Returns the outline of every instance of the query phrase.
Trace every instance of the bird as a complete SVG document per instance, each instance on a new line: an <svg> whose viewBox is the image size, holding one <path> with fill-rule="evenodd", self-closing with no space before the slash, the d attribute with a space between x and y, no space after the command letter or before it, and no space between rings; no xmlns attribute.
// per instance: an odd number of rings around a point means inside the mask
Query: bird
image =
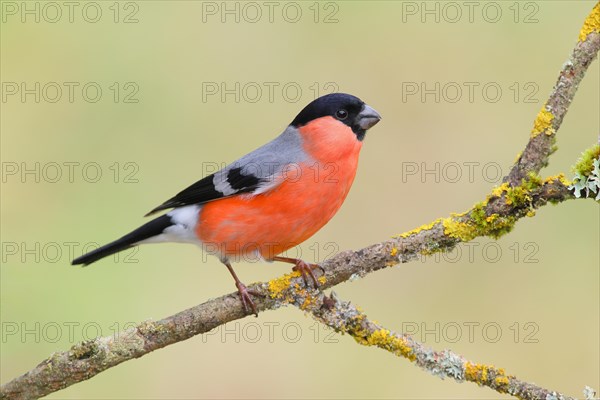
<svg viewBox="0 0 600 400"><path fill-rule="evenodd" d="M170 210L118 239L73 260L71 264L85 266L123 250L146 243L173 242L196 244L209 254L217 256L233 277L245 312L258 314L252 296L261 295L248 289L236 275L232 263L252 258L269 262L276 261L294 264L293 271L299 271L308 287L310 278L316 289L319 284L313 270L321 267L298 259L280 256L285 251L302 243L326 225L340 208L348 194L356 175L360 150L368 130L381 120L379 113L355 96L344 93L331 93L315 99L302 109L279 136L214 173L201 179L150 211L145 217L166 210Z"/></svg>

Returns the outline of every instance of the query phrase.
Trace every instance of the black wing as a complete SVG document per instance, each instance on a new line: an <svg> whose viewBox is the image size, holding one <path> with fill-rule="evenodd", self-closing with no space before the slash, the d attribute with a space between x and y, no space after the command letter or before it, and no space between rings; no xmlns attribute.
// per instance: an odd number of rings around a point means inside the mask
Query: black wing
<svg viewBox="0 0 600 400"><path fill-rule="evenodd" d="M148 216L162 210L196 204L201 204L222 198L240 194L252 192L261 186L266 180L251 174L246 175L242 173L242 168L231 168L223 174L224 180L219 186L220 190L216 188L214 180L215 174L210 175L193 184L162 204L155 208L144 216Z"/></svg>

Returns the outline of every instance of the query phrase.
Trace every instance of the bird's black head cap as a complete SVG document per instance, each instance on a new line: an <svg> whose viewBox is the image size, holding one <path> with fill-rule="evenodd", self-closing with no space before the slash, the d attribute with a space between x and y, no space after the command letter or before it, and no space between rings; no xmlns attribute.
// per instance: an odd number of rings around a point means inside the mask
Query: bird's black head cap
<svg viewBox="0 0 600 400"><path fill-rule="evenodd" d="M366 129L359 122L362 117L358 115L365 109L365 103L361 100L353 95L342 93L331 93L318 98L307 105L295 118L290 124L297 128L307 124L316 119L323 117L330 116L342 122L352 128L358 139L361 140L365 137Z"/></svg>

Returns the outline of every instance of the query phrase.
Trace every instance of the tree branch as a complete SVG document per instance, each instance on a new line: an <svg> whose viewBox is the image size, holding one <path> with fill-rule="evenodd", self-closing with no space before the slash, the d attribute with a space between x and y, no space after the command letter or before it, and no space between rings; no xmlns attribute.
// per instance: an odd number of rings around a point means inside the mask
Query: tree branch
<svg viewBox="0 0 600 400"><path fill-rule="evenodd" d="M529 142L508 175L505 179L513 186L517 185L531 172L539 172L541 168L546 166L550 155L555 149L556 133L560 127L577 90L579 84L583 78L587 69L598 53L598 36L600 32L600 3L597 3L588 17L585 21L580 33L578 41L568 60L564 63L556 83L548 99L536 117Z"/></svg>
<svg viewBox="0 0 600 400"><path fill-rule="evenodd" d="M209 301L158 321L146 321L138 326L115 335L78 343L69 350L55 353L25 374L2 386L0 391L2 399L25 399L38 398L90 378L105 370L128 360L138 358L155 350L209 331L228 322L247 317L241 306L237 291ZM407 237L401 237L373 245L357 251L342 252L324 263L325 275L318 274L322 289L327 289L356 276L360 276L404 262L416 259L419 254L430 252L432 247L442 250L451 250L460 240L448 237L444 232L441 224L437 223L431 228ZM316 318L341 332L356 333L336 326L326 312L322 312L323 306L331 303L324 294L306 288L298 272L294 272L268 282L250 285L249 289L265 294L264 298L256 298L255 303L259 311L274 309L291 303L303 310L312 311ZM550 178L530 192L532 208L538 208L550 202L559 202L575 198L560 178ZM508 388L524 388L521 390L544 390L509 377L508 385L499 385L476 378L473 368L492 370L488 367L463 362L464 379L478 382L497 390L501 389L509 393ZM494 204L499 214L519 218L526 215L519 204L508 204L509 198L499 199ZM431 350L411 339L410 346L418 360L418 354L433 354ZM440 376L438 364L417 362L423 368L431 367L433 372ZM373 330L376 326L365 319L365 327ZM499 370L495 371L491 376L501 378ZM454 357L453 353L445 352L450 358ZM525 392L519 391L520 397Z"/></svg>
<svg viewBox="0 0 600 400"><path fill-rule="evenodd" d="M479 385L488 387L500 393L506 393L523 400L553 399L560 400L569 400L573 399L561 394L518 379L514 376L506 374L504 369L488 365L479 364L466 360L460 355L448 350L436 351L415 340L409 335L395 333L368 319L366 315L350 303L339 300L334 294L330 298L321 292L310 311L316 320L332 328L337 332L350 335L361 345L377 347L407 359L423 369L442 379L451 378L458 382L473 382Z"/></svg>
<svg viewBox="0 0 600 400"><path fill-rule="evenodd" d="M537 175L554 149L555 136L587 68L596 56L600 47L600 2L584 23L579 39L569 60L565 63L548 101L536 118L529 142L503 183L492 191L484 201L476 204L467 212L440 219L390 240L355 251L342 252L323 263L325 274L318 274L322 289L327 289L356 276L361 276L394 265L416 259L419 255L442 251L450 251L459 243L483 236L499 237L509 232L517 221L525 216L532 216L536 210L549 202L558 203L575 197L562 175L542 179ZM182 341L231 321L246 317L236 293L230 293L156 322L148 321L114 336L99 338L77 344L67 351L55 353L28 372L3 385L0 389L0 399L25 399L38 398L90 378L107 369L160 348ZM504 370L489 366L472 363L449 351L435 352L406 335L395 334L370 321L351 305L306 288L298 273L292 273L265 283L252 284L249 289L266 294L255 301L258 310L263 311L291 304L308 311L318 320L340 332L351 334L360 344L374 345L410 359L423 368L439 376L475 382L500 392L527 399L546 398L547 394L562 396L505 374Z"/></svg>

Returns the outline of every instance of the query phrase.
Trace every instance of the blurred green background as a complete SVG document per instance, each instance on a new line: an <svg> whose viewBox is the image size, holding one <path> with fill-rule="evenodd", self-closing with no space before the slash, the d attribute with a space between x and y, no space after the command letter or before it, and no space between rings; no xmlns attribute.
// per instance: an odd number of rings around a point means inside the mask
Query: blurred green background
<svg viewBox="0 0 600 400"><path fill-rule="evenodd" d="M198 2L194 1L76 2L72 9L60 3L3 1L2 5L1 49L2 101L1 142L2 174L1 361L0 382L6 382L31 368L54 351L63 350L82 339L111 334L133 323L161 318L236 289L225 267L193 246L172 244L145 247L82 269L68 264L91 243L104 244L144 222L142 214L208 173L215 164L230 162L278 135L302 107L318 95L335 90L356 94L380 112L384 120L367 134L355 185L338 216L299 249L306 260L322 260L336 251L361 248L453 212L463 211L484 197L506 171L528 139L533 119L548 95L594 1L472 3L364 1L274 3ZM450 348L471 360L497 365L525 380L578 397L585 384L599 388L599 207L590 200L543 207L535 217L520 221L513 232L497 242L483 238L448 255L403 265L334 288L340 297L361 306L369 316L392 330L406 330L436 349ZM474 385L442 381L385 352L356 345L351 338L333 334L294 308L253 316L122 365L48 397L65 399L168 398L310 398L493 399L505 397ZM558 148L543 176L567 171L583 150L599 139L599 71L597 59L588 71L558 135ZM237 273L247 283L273 278L290 270L285 264L238 264Z"/></svg>

